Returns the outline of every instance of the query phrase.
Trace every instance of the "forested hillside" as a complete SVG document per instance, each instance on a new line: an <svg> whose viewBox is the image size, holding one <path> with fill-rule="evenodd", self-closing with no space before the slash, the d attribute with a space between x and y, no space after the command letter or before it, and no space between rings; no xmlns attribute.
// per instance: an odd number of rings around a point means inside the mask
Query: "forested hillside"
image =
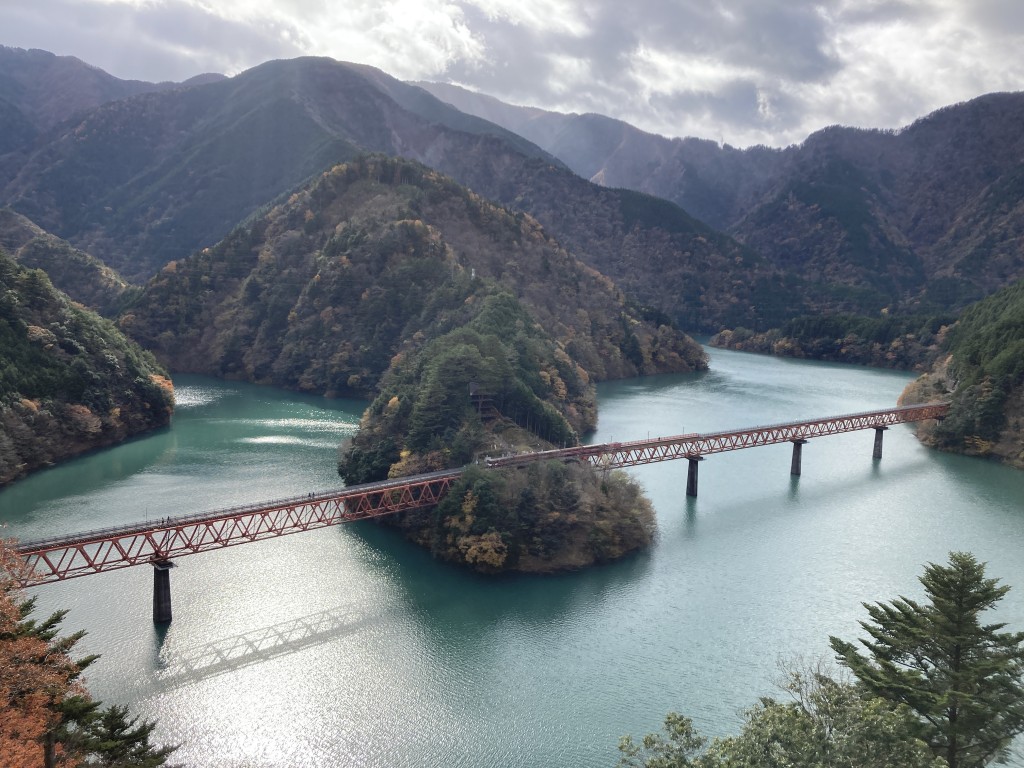
<svg viewBox="0 0 1024 768"><path fill-rule="evenodd" d="M140 288L131 284L102 262L88 254L72 247L69 243L45 232L26 218L6 208L0 208L0 247L24 266L45 271L54 286L76 301L106 317L116 316L124 306L141 292Z"/></svg>
<svg viewBox="0 0 1024 768"><path fill-rule="evenodd" d="M575 443L597 424L594 380L707 367L700 345L672 328L643 320L607 278L573 258L530 217L501 209L421 164L373 155L334 168L216 246L170 264L148 283L142 298L121 317L121 326L175 370L195 371L332 395L374 395L352 444L342 454L339 470L349 484L469 464L487 455ZM495 496L499 485L515 495L526 490L490 474L456 491L455 508L402 518L402 529L441 556L487 570L547 570L614 558L650 542L654 518L637 488L623 477L600 481L588 467L558 481L551 466L537 480L565 486L558 501L515 517Z"/></svg>
<svg viewBox="0 0 1024 768"><path fill-rule="evenodd" d="M145 300L121 320L175 366L327 393L372 392L392 357L415 331L409 318L431 307L454 313L439 274L493 281L519 298L592 378L691 365L695 355L677 347L664 321L703 331L727 330L715 342L743 349L898 367L924 367L940 353L949 327L962 306L1024 276L1020 248L1024 95L994 94L938 111L897 132L830 127L785 150L733 148L695 139L666 141L596 115L562 116L519 110L479 96L455 102L480 114L475 117L373 68L314 58L270 62L229 79L205 78L180 86L124 83L64 59L6 49L0 63L10 146L0 147L0 176L9 205L5 241L23 262L44 267L82 302L111 313L132 298L132 288L114 274L82 281L82 269L100 275L80 247L140 280L160 270ZM417 159L468 187L479 212L464 215L404 178L427 176L400 164L397 183L370 176L359 183L385 185L360 203L346 190L344 231L329 230L314 199L300 213L292 207L319 185L292 192L339 160L352 160L368 150ZM582 296L602 296L568 275L589 275L579 260L597 269L624 292L612 304L562 311ZM72 120L59 124L54 71L94 84ZM403 248L411 254L442 253L422 272L378 259ZM359 280L319 267L312 253L362 264ZM519 235L473 229L489 219L515 221ZM520 243L558 242L543 258ZM477 195L518 212L486 213ZM544 149L601 183L580 179ZM541 143L541 147L484 118L504 123ZM681 202L718 229L692 217L671 201ZM668 199L611 187L621 183ZM419 321L423 335L447 332ZM555 275L555 262L575 265Z"/></svg>
<svg viewBox="0 0 1024 768"><path fill-rule="evenodd" d="M375 156L337 166L216 246L170 264L148 283L140 301L120 318L121 327L175 370L207 373L332 395L370 393L405 344L416 345L465 323L475 301L497 289L509 291L559 345L589 380L702 367L705 355L692 340L666 326L643 321L609 280L572 257L529 217L501 209L433 171L412 162Z"/></svg>
<svg viewBox="0 0 1024 768"><path fill-rule="evenodd" d="M900 401L913 402L948 397L954 401L949 416L934 428L921 432L922 440L943 449L996 458L1024 469L1024 281L1020 281L967 309L949 333L944 349L946 354L931 370L908 387Z"/></svg>
<svg viewBox="0 0 1024 768"><path fill-rule="evenodd" d="M0 394L0 486L32 471L82 452L118 442L134 434L169 424L173 401L171 383L150 355L128 340L109 323L93 313L77 307L53 287L42 271L26 269L0 250Z"/></svg>
<svg viewBox="0 0 1024 768"><path fill-rule="evenodd" d="M149 93L110 102L55 130L48 138L20 155L6 182L4 197L13 208L46 229L100 258L131 279L146 279L169 261L217 242L244 218L322 170L367 150L425 158L436 135L453 130L433 121L444 116L433 112L426 118L404 109L367 76L368 69L319 58L269 62L229 79ZM541 150L490 125L515 153L527 147L540 156ZM470 118L422 93L456 121L462 138Z"/></svg>
<svg viewBox="0 0 1024 768"><path fill-rule="evenodd" d="M846 314L803 316L786 321L781 327L758 333L744 328L723 330L710 339L710 345L735 350L784 356L909 370L926 370L942 352L940 346L950 325L956 320L953 313L929 315L906 315L883 313L875 317Z"/></svg>

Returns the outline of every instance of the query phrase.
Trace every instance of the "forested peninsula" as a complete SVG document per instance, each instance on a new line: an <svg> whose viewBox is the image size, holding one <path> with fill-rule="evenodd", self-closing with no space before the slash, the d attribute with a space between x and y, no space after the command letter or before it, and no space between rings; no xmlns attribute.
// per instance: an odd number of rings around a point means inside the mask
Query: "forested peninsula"
<svg viewBox="0 0 1024 768"><path fill-rule="evenodd" d="M0 250L0 347L4 353L0 359L0 486L41 468L92 449L115 444L129 437L168 424L173 406L173 389L165 370L146 352L123 336L112 324L69 300L67 296L54 288L44 271L25 268Z"/></svg>
<svg viewBox="0 0 1024 768"><path fill-rule="evenodd" d="M899 399L902 404L949 398L952 402L949 416L937 424L917 427L919 436L926 444L944 450L992 458L1024 470L1024 281L1019 281L968 308L949 332L944 344L942 354L929 371L910 384Z"/></svg>
<svg viewBox="0 0 1024 768"><path fill-rule="evenodd" d="M576 259L529 216L496 206L437 172L412 161L373 155L335 166L211 248L169 264L145 286L142 297L120 317L120 326L171 368L334 396L371 396L356 439L343 451L338 470L349 484L466 465L492 455L574 444L596 425L595 381L652 373L702 370L708 364L701 346L642 307L629 304L610 280ZM467 476L435 513L408 514L395 523L441 556L484 570L550 570L610 559L650 542L654 515L634 484L623 476L598 477L587 467L538 466L529 487L497 472ZM542 501L536 489L557 486L559 492Z"/></svg>

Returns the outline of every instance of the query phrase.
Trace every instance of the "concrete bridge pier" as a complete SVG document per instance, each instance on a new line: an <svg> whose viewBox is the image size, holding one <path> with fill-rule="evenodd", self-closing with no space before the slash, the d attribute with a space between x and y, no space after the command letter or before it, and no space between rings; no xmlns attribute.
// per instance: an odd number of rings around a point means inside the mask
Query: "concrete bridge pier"
<svg viewBox="0 0 1024 768"><path fill-rule="evenodd" d="M175 564L168 560L153 561L154 573L153 606L153 621L157 624L166 624L172 621L172 611L169 572Z"/></svg>
<svg viewBox="0 0 1024 768"><path fill-rule="evenodd" d="M793 445L793 449L791 465L791 476L801 476L802 460L802 446L809 441L802 439L795 439L791 441Z"/></svg>
<svg viewBox="0 0 1024 768"><path fill-rule="evenodd" d="M882 459L883 433L889 428L885 426L874 427L875 431L875 435L873 453L873 459Z"/></svg>
<svg viewBox="0 0 1024 768"><path fill-rule="evenodd" d="M687 456L688 466L687 480L686 495L690 497L697 497L698 485L698 470L699 462L704 460L702 456Z"/></svg>

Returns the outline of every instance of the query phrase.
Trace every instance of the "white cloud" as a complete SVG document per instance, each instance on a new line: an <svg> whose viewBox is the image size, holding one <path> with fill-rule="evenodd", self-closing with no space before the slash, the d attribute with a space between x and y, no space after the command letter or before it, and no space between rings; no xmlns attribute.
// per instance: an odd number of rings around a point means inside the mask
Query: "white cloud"
<svg viewBox="0 0 1024 768"><path fill-rule="evenodd" d="M642 128L670 135L698 135L742 146L753 143L783 144L800 141L817 128L837 123L869 127L897 127L943 105L996 90L1016 90L1024 79L1024 3L1016 0L802 0L634 0L627 5L613 0L314 0L35 0L31 3L0 3L1 43L76 55L121 77L155 80L182 79L204 71L236 72L272 58L312 54L369 64L404 79L449 79L512 102L575 112L595 111L628 120Z"/></svg>
<svg viewBox="0 0 1024 768"><path fill-rule="evenodd" d="M466 0L468 4L480 9L490 20L502 21L555 35L585 36L589 30L589 20L587 12L587 5L569 0Z"/></svg>

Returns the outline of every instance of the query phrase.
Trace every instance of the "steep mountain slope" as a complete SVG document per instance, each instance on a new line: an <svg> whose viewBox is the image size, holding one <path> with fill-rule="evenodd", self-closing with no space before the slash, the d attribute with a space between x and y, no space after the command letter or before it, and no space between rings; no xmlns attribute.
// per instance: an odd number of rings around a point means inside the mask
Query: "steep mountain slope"
<svg viewBox="0 0 1024 768"><path fill-rule="evenodd" d="M884 301L895 307L927 310L958 308L1024 275L1024 257L1015 244L1021 228L1020 181L1024 167L1024 139L1018 127L1024 119L1024 94L994 94L936 112L897 133L833 128L812 135L801 147L788 149L793 161L767 194L728 230L778 264L794 251L812 274L841 274L845 270L876 295L865 295L864 308L869 311Z"/></svg>
<svg viewBox="0 0 1024 768"><path fill-rule="evenodd" d="M530 213L576 255L628 284L634 297L696 328L716 329L724 324L763 325L761 310L779 296L784 282L773 267L670 204L630 192L609 190L583 181L537 147L492 124L461 114L428 94L370 68L320 59L270 62L231 79L202 86L140 96L103 106L58 134L34 153L3 192L11 207L134 279L147 277L167 262L219 241L239 221L325 167L365 150L413 158L437 169L493 200ZM791 313L793 303L784 297L774 304Z"/></svg>
<svg viewBox="0 0 1024 768"><path fill-rule="evenodd" d="M105 105L66 129L33 154L4 192L14 209L51 231L96 255L132 279L148 277L166 262L217 241L246 216L321 170L367 149L402 155L405 144L427 145L440 128L400 107L357 68L322 58L267 63L228 80L141 96Z"/></svg>
<svg viewBox="0 0 1024 768"><path fill-rule="evenodd" d="M626 187L669 199L704 221L735 237L788 273L798 273L808 281L803 293L811 306L825 311L875 314L884 307L913 312L957 309L1024 275L1024 259L1017 244L1024 227L1022 206L1024 93L993 94L937 111L900 131L876 131L831 127L813 134L802 145L776 151L761 146L742 150L695 139L665 139L599 115L566 115L513 106L448 85L421 82L421 86L466 112L488 118L535 141L584 177L612 187Z"/></svg>
<svg viewBox="0 0 1024 768"><path fill-rule="evenodd" d="M596 115L556 117L527 110L514 126L548 142L584 173L608 185L625 184L676 200L745 243L746 249L670 204L644 195L584 182L538 147L478 117L465 115L423 91L372 69L319 58L268 63L229 80L131 98L101 107L38 147L3 193L14 209L136 279L143 279L168 261L214 243L240 221L332 163L368 150L420 160L503 205L528 212L575 254L622 284L632 297L698 331L740 326L762 331L808 313L932 315L957 309L1024 274L1024 258L1016 244L1023 228L1021 207L1024 95L997 94L943 110L897 133L833 128L816 133L798 148L737 150L701 140L664 140ZM488 103L484 114L498 117L513 109Z"/></svg>
<svg viewBox="0 0 1024 768"><path fill-rule="evenodd" d="M671 202L628 190L602 188L579 177L538 161L521 162L511 159L483 141L470 153L445 153L435 165L488 198L530 213L554 236L579 257L613 279L634 299L677 321L684 329L708 331L730 326L769 327L805 310L803 278L796 274L786 275L756 253L695 219Z"/></svg>
<svg viewBox="0 0 1024 768"><path fill-rule="evenodd" d="M422 81L415 84L466 113L494 122L532 141L559 159L580 176L607 187L630 189L670 200L700 220L725 232L750 200L756 197L785 164L784 153L764 147L741 150L706 139L695 138L673 139L645 132L623 121L596 114L565 114L528 107L512 106L487 95L474 92L449 84Z"/></svg>
<svg viewBox="0 0 1024 768"><path fill-rule="evenodd" d="M26 269L0 250L0 486L37 469L85 451L119 442L130 436L168 424L173 401L170 382L152 357L127 339L108 322L76 306L52 286L42 271Z"/></svg>
<svg viewBox="0 0 1024 768"><path fill-rule="evenodd" d="M423 166L403 160L374 156L336 167L218 245L166 266L146 287L142 299L121 318L121 326L175 370L203 372L333 395L370 392L406 344L417 346L468 321L474 305L495 292L509 292L527 308L534 321L559 343L561 366L584 381L668 370L690 370L704 365L703 351L683 334L639 320L608 279L576 260L529 217L503 210ZM581 430L593 421L592 404L580 404L572 425ZM558 368L547 374L548 386L557 389Z"/></svg>
<svg viewBox="0 0 1024 768"><path fill-rule="evenodd" d="M56 287L74 300L106 317L113 317L142 290L138 287L131 285L110 268L87 253L74 249L68 242L47 233L26 218L6 208L0 208L0 247L24 266L33 269L42 269Z"/></svg>
<svg viewBox="0 0 1024 768"><path fill-rule="evenodd" d="M609 280L572 257L530 217L499 208L420 163L372 155L333 168L219 244L168 265L148 283L139 302L121 317L121 326L174 367L328 394L373 394L356 436L342 453L338 470L349 484L469 464L486 454L574 443L597 423L594 379L706 368L704 350L679 332L642 321L629 310ZM650 543L654 516L637 486L624 476L603 479L589 466L569 472L558 464L531 472L528 478L487 473L458 487L437 510L410 514L397 523L407 535L434 549L438 555L483 570L552 570L612 559ZM535 489L549 483L560 488L553 500L528 504ZM513 510L497 500L498 489L523 500Z"/></svg>

